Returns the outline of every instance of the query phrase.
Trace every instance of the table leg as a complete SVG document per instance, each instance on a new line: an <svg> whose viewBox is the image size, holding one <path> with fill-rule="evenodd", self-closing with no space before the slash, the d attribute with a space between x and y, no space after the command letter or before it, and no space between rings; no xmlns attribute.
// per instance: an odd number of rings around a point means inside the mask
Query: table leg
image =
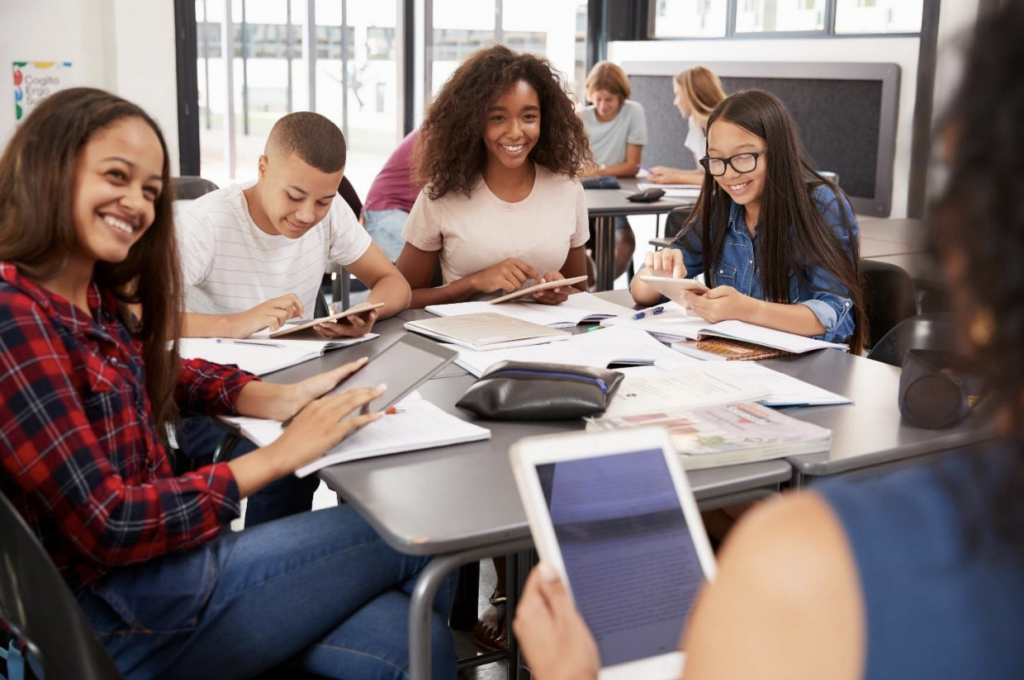
<svg viewBox="0 0 1024 680"><path fill-rule="evenodd" d="M464 564L486 558L531 549L533 545L531 538L527 537L504 543L436 556L430 560L419 576L410 600L409 623L409 647L410 661L409 676L410 680L429 680L431 676L431 627L433 604L437 591L447 575Z"/></svg>
<svg viewBox="0 0 1024 680"><path fill-rule="evenodd" d="M595 247L596 283L597 291L607 291L613 288L615 276L615 252L614 217L606 216L596 217L595 224Z"/></svg>

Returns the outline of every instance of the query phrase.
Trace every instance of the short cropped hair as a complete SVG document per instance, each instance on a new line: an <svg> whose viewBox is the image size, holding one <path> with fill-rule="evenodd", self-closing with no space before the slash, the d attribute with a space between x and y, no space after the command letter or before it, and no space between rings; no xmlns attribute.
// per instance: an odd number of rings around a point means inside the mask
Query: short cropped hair
<svg viewBox="0 0 1024 680"><path fill-rule="evenodd" d="M622 68L615 64L607 61L600 61L592 68L585 82L585 89L588 96L597 91L603 90L617 96L623 101L630 98L631 88L628 77Z"/></svg>
<svg viewBox="0 0 1024 680"><path fill-rule="evenodd" d="M270 132L266 147L267 151L273 148L287 154L295 153L306 163L316 169L328 174L337 172L345 167L347 156L346 143L342 131L331 121L322 115L312 112L295 112L279 119Z"/></svg>

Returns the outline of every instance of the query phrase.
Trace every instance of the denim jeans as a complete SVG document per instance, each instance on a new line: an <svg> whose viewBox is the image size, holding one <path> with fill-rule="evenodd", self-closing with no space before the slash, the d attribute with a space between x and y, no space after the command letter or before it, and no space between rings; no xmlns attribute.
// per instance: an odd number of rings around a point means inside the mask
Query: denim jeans
<svg viewBox="0 0 1024 680"><path fill-rule="evenodd" d="M278 667L346 680L407 678L409 663L408 636L409 599L416 577L429 558L402 555L389 548L372 528L347 505L300 514L237 533L228 532L193 549L173 553L147 562L116 568L78 594L79 603L122 673L129 679L144 678L249 678ZM440 588L433 612L432 673L439 680L456 678L454 647L448 624L455 575Z"/></svg>
<svg viewBox="0 0 1024 680"><path fill-rule="evenodd" d="M403 249L405 242L401 235L409 216L407 212L397 209L386 209L388 210L364 211L365 226L368 233L391 261L395 262Z"/></svg>
<svg viewBox="0 0 1024 680"><path fill-rule="evenodd" d="M248 499L245 514L245 527L251 527L309 510L312 506L313 496L319 485L319 479L315 474L302 479L288 475L269 484ZM225 431L213 423L210 417L190 417L182 419L178 434L179 448L186 457L206 462L210 461ZM252 442L242 438L231 453L233 458L249 453L257 448Z"/></svg>

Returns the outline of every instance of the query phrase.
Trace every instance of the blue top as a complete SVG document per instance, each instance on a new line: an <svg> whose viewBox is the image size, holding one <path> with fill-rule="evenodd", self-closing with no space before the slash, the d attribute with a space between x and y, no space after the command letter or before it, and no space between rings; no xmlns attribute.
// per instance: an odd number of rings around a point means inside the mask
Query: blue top
<svg viewBox="0 0 1024 680"><path fill-rule="evenodd" d="M1004 485L1012 455L1024 455L993 444L953 456L934 466L924 466L867 480L828 482L814 489L833 507L843 525L856 560L866 608L867 628L867 654L865 680L924 678L931 680L1024 678L1024 545L1012 550L993 530L1001 511L1004 522L1008 511L995 508L992 503ZM1017 522L1023 522L1024 509L1017 498Z"/></svg>
<svg viewBox="0 0 1024 680"><path fill-rule="evenodd" d="M817 338L832 342L843 342L854 333L854 319L849 291L829 272L819 265L809 263L800 272L791 274L789 281L789 302L808 306L825 329L825 333ZM721 261L717 263L713 277L708 277L708 285L727 285L748 296L763 300L764 294L761 284L758 231L751 237L744 220L745 208L730 200L729 221ZM840 212L844 210L854 238L858 238L858 226L850 204L844 197L841 203L835 192L826 185L819 185L812 191L811 199L842 246L852 258L853 248ZM698 276L702 271L700 233L689 232L691 252L675 242L671 247L682 251L688 277Z"/></svg>

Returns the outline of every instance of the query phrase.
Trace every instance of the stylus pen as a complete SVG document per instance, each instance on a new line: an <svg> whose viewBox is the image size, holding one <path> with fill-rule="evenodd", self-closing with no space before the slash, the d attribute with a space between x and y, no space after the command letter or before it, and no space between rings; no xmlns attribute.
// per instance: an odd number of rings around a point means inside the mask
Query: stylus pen
<svg viewBox="0 0 1024 680"><path fill-rule="evenodd" d="M664 312L664 306L657 306L650 309L640 311L634 314L632 317L633 320L639 320L643 318L649 314L653 316L658 315Z"/></svg>
<svg viewBox="0 0 1024 680"><path fill-rule="evenodd" d="M240 344L282 348L286 346L280 343L249 340L229 339L219 338L215 340L217 343L232 344Z"/></svg>

